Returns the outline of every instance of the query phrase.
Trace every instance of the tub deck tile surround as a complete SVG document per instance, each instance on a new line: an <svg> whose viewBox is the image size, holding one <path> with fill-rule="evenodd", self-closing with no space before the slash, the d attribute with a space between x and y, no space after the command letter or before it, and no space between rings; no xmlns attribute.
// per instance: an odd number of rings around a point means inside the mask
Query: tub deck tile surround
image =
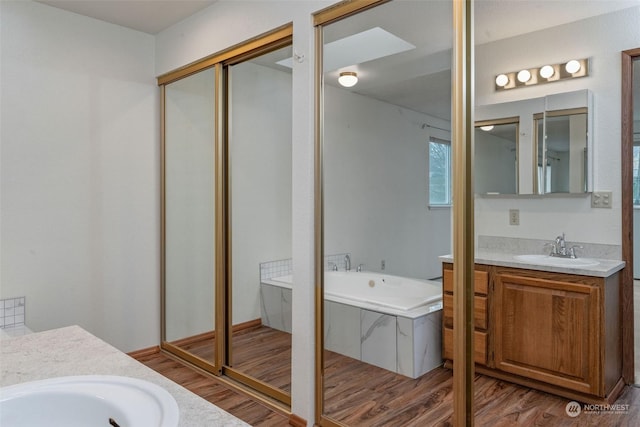
<svg viewBox="0 0 640 427"><path fill-rule="evenodd" d="M7 339L0 340L0 386L7 386L19 383L56 377L76 375L119 375L146 380L161 386L173 395L178 404L180 412L180 427L193 427L223 425L228 426L248 426L248 424L221 409L188 390L140 363L77 326L63 328Z"/></svg>

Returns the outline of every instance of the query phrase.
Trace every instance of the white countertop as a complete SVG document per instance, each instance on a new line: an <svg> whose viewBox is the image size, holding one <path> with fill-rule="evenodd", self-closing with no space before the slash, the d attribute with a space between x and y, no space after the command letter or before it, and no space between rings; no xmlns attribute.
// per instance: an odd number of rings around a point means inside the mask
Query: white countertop
<svg viewBox="0 0 640 427"><path fill-rule="evenodd" d="M489 265L518 268L542 271L581 275L596 277L608 277L624 268L626 262L618 260L602 259L597 259L598 264L593 266L568 267L560 266L553 266L529 263L517 260L513 254L509 254L494 252L479 251L475 253L475 263ZM453 254L440 256L439 259L443 262L453 263Z"/></svg>
<svg viewBox="0 0 640 427"><path fill-rule="evenodd" d="M250 426L244 422L142 364L103 341L77 326L58 329L0 340L0 386L4 386L56 377L76 375L118 375L141 379L157 384L172 394L178 404L180 412L179 426L184 427L219 426Z"/></svg>

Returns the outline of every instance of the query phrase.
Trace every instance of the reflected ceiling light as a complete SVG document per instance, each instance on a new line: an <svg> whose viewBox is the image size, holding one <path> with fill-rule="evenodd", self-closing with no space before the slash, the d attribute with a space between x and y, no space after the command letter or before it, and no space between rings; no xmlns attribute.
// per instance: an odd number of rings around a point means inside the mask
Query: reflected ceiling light
<svg viewBox="0 0 640 427"><path fill-rule="evenodd" d="M495 127L492 125L487 125L485 126L481 126L480 129L484 131L490 131Z"/></svg>
<svg viewBox="0 0 640 427"><path fill-rule="evenodd" d="M347 87L351 87L357 84L358 80L357 73L355 72L341 72L339 76L338 81L342 86Z"/></svg>
<svg viewBox="0 0 640 427"><path fill-rule="evenodd" d="M507 72L496 75L495 80L495 90L499 91L528 86L588 76L589 74L589 57L582 59L575 59L565 62L553 64L547 64L543 66L530 68L524 68L519 71Z"/></svg>
<svg viewBox="0 0 640 427"><path fill-rule="evenodd" d="M517 75L517 80L523 83L524 83L528 82L531 78L531 74L529 71L529 70L524 69L520 71L519 71Z"/></svg>
<svg viewBox="0 0 640 427"><path fill-rule="evenodd" d="M500 87L504 87L509 81L509 80L508 76L504 74L501 74L497 76L495 80L496 85Z"/></svg>
<svg viewBox="0 0 640 427"><path fill-rule="evenodd" d="M546 79L547 79L553 76L555 72L554 68L550 65L546 65L541 68L540 68L539 72L540 76Z"/></svg>
<svg viewBox="0 0 640 427"><path fill-rule="evenodd" d="M568 73L573 74L579 71L581 67L580 61L576 60L571 60L566 63L565 68L565 69Z"/></svg>

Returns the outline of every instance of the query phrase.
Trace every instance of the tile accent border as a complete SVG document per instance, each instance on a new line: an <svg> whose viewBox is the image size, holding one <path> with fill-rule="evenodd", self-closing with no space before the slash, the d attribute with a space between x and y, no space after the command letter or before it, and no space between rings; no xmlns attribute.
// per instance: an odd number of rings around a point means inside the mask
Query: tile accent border
<svg viewBox="0 0 640 427"><path fill-rule="evenodd" d="M17 298L0 299L0 328L19 326L24 325L26 313L26 297L15 297Z"/></svg>

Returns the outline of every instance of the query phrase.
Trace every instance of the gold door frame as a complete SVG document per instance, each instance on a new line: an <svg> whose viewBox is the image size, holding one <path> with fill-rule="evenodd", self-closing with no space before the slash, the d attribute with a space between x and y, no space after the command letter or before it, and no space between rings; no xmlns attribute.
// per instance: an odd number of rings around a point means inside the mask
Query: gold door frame
<svg viewBox="0 0 640 427"><path fill-rule="evenodd" d="M474 364L473 357L473 295L474 261L473 146L474 121L473 116L473 0L453 0L453 27L454 35L452 73L452 146L455 154L452 175L456 177L453 206L454 285L457 296L454 301L454 321L456 325L454 336L454 358L459 361L454 368L454 398L453 419L456 426L473 426L473 396ZM315 423L321 426L342 426L339 422L324 416L324 297L324 258L323 140L323 26L392 0L346 0L314 14L315 38L315 113L314 117L315 135L315 206L314 210L315 230L315 362Z"/></svg>
<svg viewBox="0 0 640 427"><path fill-rule="evenodd" d="M160 87L161 141L161 314L161 349L210 374L229 377L227 382L280 411L290 412L291 398L290 394L274 388L268 384L248 376L230 366L232 321L231 244L231 235L229 207L228 146L228 67L292 44L293 34L293 25L289 23L232 47L194 62L158 77L157 82ZM215 355L213 363L188 352L166 341L166 205L165 192L166 188L165 141L166 136L165 107L166 85L212 67L215 67L215 111L214 115L215 131L214 151L215 183L215 305L214 331L215 335Z"/></svg>

